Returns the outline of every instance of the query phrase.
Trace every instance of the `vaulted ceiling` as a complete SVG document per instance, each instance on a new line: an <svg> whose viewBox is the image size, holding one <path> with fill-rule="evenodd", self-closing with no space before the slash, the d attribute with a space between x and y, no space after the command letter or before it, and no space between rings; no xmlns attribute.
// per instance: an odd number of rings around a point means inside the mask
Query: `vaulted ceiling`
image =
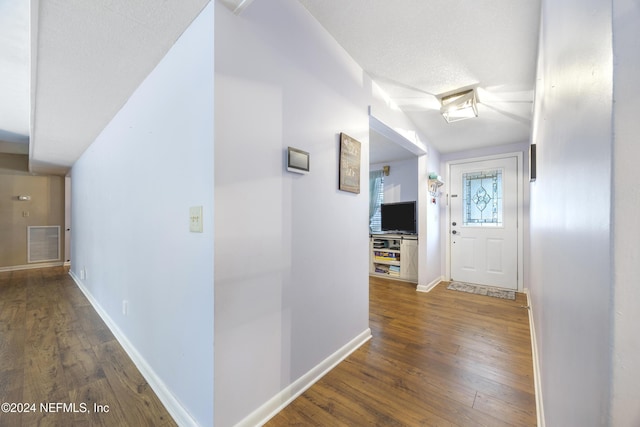
<svg viewBox="0 0 640 427"><path fill-rule="evenodd" d="M405 0L299 0L341 45L389 95L392 102L407 114L432 145L443 153L528 140L530 134L540 4L538 0L486 0L482 2ZM120 0L78 1L69 0L31 1L0 0L0 145L0 152L29 152L32 171L63 174L92 142L209 0ZM478 118L447 124L439 113L438 95L471 85L477 87L480 103ZM230 7L250 7L251 0L219 0Z"/></svg>

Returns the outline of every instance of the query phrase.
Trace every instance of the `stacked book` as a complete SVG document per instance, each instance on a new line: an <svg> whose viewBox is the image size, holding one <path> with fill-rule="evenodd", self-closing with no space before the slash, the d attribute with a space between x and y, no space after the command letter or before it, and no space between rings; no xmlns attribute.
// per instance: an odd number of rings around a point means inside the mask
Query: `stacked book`
<svg viewBox="0 0 640 427"><path fill-rule="evenodd" d="M385 265L376 264L375 267L375 271L376 273L389 274L389 266Z"/></svg>
<svg viewBox="0 0 640 427"><path fill-rule="evenodd" d="M386 252L374 251L374 256L375 260L382 261L399 261L399 254L390 252Z"/></svg>
<svg viewBox="0 0 640 427"><path fill-rule="evenodd" d="M399 277L400 275L400 266L389 266L389 270L388 273L390 276L394 276Z"/></svg>

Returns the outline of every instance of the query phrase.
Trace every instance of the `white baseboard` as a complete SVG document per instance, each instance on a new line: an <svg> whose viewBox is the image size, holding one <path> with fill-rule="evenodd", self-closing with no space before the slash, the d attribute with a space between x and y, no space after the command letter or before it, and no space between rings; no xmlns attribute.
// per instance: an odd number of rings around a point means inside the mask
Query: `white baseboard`
<svg viewBox="0 0 640 427"><path fill-rule="evenodd" d="M543 403L539 361L539 356L538 352L534 321L529 290L528 288L524 288L525 295L526 293L529 318L533 365L534 381L537 418L537 427L545 427L545 423Z"/></svg>
<svg viewBox="0 0 640 427"><path fill-rule="evenodd" d="M12 266L4 267L0 267L0 272L15 271L21 270L36 269L54 267L62 266L64 262L49 262L47 263L38 263L23 265Z"/></svg>
<svg viewBox="0 0 640 427"><path fill-rule="evenodd" d="M431 291L434 287L444 280L444 276L440 276L428 284L424 286L420 285L418 285L416 290L419 292L427 292Z"/></svg>
<svg viewBox="0 0 640 427"><path fill-rule="evenodd" d="M198 424L173 395L166 385L128 339L97 301L79 278L70 270L70 275L87 298L91 304L110 330L146 380L177 424L182 427L198 427Z"/></svg>
<svg viewBox="0 0 640 427"><path fill-rule="evenodd" d="M248 416L238 423L235 427L247 427L262 426L274 416L331 370L348 356L371 338L371 330L368 328L348 343L270 399Z"/></svg>

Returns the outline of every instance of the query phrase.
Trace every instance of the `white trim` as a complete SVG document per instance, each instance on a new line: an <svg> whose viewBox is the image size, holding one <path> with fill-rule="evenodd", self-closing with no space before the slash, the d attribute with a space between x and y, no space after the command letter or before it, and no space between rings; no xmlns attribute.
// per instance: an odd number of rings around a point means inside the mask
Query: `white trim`
<svg viewBox="0 0 640 427"><path fill-rule="evenodd" d="M425 286L419 285L418 285L416 290L419 292L429 292L437 285L442 281L444 280L444 276L440 276Z"/></svg>
<svg viewBox="0 0 640 427"><path fill-rule="evenodd" d="M389 274L383 273L370 272L368 277L373 277L382 278L390 280L408 283L417 284L418 282L415 278L409 279L403 278L396 276L390 276Z"/></svg>
<svg viewBox="0 0 640 427"><path fill-rule="evenodd" d="M4 272L22 270L35 269L55 267L63 266L63 262L45 262L43 263L36 263L25 265L18 265L14 266L0 267L0 272Z"/></svg>
<svg viewBox="0 0 640 427"><path fill-rule="evenodd" d="M535 396L536 401L537 423L537 427L545 427L544 409L543 406L542 391L539 362L539 356L532 309L529 289L525 287L524 292L527 298L527 303L529 318L530 331L532 351L532 357L534 378Z"/></svg>
<svg viewBox="0 0 640 427"><path fill-rule="evenodd" d="M245 427L262 426L331 370L348 356L371 338L371 330L368 328L348 343L270 399L238 423L235 427Z"/></svg>
<svg viewBox="0 0 640 427"><path fill-rule="evenodd" d="M524 209L524 186L523 181L524 177L523 160L523 151L516 152L502 153L493 155L453 160L446 162L447 180L446 186L447 196L446 217L445 228L444 232L446 236L445 267L445 278L451 278L451 258L450 254L451 248L451 235L449 231L449 225L451 222L450 204L451 166L454 165L487 160L494 160L512 157L517 157L517 188L518 206L517 219L518 251L517 262L518 266L517 279L517 292L524 292Z"/></svg>
<svg viewBox="0 0 640 427"><path fill-rule="evenodd" d="M369 127L375 131L418 157L427 154L427 148L425 144L419 140L412 141L397 131L380 120L371 113L371 107L369 107Z"/></svg>
<svg viewBox="0 0 640 427"><path fill-rule="evenodd" d="M191 416L187 411L173 395L170 390L125 335L93 296L80 279L70 270L69 274L73 279L110 330L146 380L177 424L182 427L198 427L198 423Z"/></svg>

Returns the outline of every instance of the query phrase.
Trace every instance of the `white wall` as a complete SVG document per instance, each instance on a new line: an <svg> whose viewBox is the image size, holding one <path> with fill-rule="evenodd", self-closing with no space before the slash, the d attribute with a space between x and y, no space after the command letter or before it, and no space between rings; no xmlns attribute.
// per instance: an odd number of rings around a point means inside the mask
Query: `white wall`
<svg viewBox="0 0 640 427"><path fill-rule="evenodd" d="M487 156L493 156L507 153L522 152L523 156L524 169L523 172L527 177L527 183L528 181L528 157L529 141L524 141L520 142L517 142L495 146L459 152L447 153L440 155L441 162L439 167L443 170L442 177L446 177L446 163L451 161L471 158L475 158Z"/></svg>
<svg viewBox="0 0 640 427"><path fill-rule="evenodd" d="M612 92L611 3L594 0L572 0L562 2L543 0L538 75L533 131L538 153L538 179L531 187L531 265L529 277L540 361L540 367L546 426L599 426L607 424L609 394L610 368L612 275L610 242L611 230Z"/></svg>
<svg viewBox="0 0 640 427"><path fill-rule="evenodd" d="M446 199L444 187L440 187L440 192L436 197L436 204L432 203L433 196L429 193L429 188L422 190L427 192L427 210L426 226L427 230L426 243L426 261L423 274L425 285L430 285L444 278L444 271L442 261L445 258L441 243L442 231L441 223L446 217L446 213L441 209L446 206ZM439 152L433 148L429 146L427 157L426 174L435 173L441 176L445 176L445 172L441 165L441 156ZM423 179L423 183L428 182Z"/></svg>
<svg viewBox="0 0 640 427"><path fill-rule="evenodd" d="M614 0L613 5L614 97L614 173L613 190L615 202L613 216L614 281L615 285L614 304L614 322L612 399L610 419L610 426L630 427L640 425L640 386L640 335L637 328L640 323L640 286L638 286L640 274L640 257L638 209L640 205L640 186L636 185L637 165L636 159L640 158L640 146L637 142L640 126L637 115L640 110L640 99L638 95L638 76L640 72L640 38L637 33L640 14L637 1L627 0Z"/></svg>
<svg viewBox="0 0 640 427"><path fill-rule="evenodd" d="M391 203L409 201L418 201L418 157L408 159L371 165L371 170L382 170L383 165L390 165L390 174L384 177L384 203Z"/></svg>
<svg viewBox="0 0 640 427"><path fill-rule="evenodd" d="M288 0L255 1L238 17L222 6L216 5L216 151L215 184L216 203L215 246L216 284L215 425L230 426L239 422L358 335L368 330L368 111L371 95L371 81L299 3ZM362 141L361 193L357 195L338 190L338 153L340 131ZM284 162L287 145L310 152L310 172L307 176L286 172Z"/></svg>
<svg viewBox="0 0 640 427"><path fill-rule="evenodd" d="M72 168L72 273L79 279L84 268L87 276L81 283L142 360L163 388L155 391L162 396L168 392L182 407L175 408L184 419L208 426L213 424L213 178L213 4L203 11L95 141ZM204 206L204 233L189 233L189 206ZM122 313L123 300L128 301L128 316Z"/></svg>

